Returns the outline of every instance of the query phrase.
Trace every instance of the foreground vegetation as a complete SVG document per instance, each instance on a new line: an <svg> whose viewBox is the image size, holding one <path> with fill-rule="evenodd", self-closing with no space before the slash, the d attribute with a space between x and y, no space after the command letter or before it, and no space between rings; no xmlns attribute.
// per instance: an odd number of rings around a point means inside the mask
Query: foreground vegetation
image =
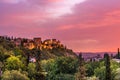
<svg viewBox="0 0 120 80"><path fill-rule="evenodd" d="M107 54L105 54L104 58L99 61L90 61L86 62L82 57L82 55L81 53L78 57L74 56L69 56L65 55L66 51L71 53L73 54L72 52L66 49L57 48L50 50L43 49L45 50L34 49L30 50L23 47L22 46L18 47L17 47L12 43L10 41L1 39L0 42L0 80L120 80L120 64L117 62L112 60L112 58ZM35 61L30 61L31 57L35 57ZM53 57L48 57L51 55ZM62 55L60 54L64 54L64 56Z"/></svg>

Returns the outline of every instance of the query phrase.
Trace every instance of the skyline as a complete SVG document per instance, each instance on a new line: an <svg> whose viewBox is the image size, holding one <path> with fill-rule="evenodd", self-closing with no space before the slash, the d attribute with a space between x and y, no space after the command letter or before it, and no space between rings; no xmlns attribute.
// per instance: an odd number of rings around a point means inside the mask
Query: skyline
<svg viewBox="0 0 120 80"><path fill-rule="evenodd" d="M120 42L120 38L119 33L120 35L120 4L119 6L120 1L118 0L33 0L0 0L0 33L1 35L5 35L19 37L28 37L26 38L40 37L44 39L53 38L60 40L63 44L64 44L69 48L74 50L72 51L89 52L99 52L108 51L112 52L117 51L117 48L119 48Z"/></svg>

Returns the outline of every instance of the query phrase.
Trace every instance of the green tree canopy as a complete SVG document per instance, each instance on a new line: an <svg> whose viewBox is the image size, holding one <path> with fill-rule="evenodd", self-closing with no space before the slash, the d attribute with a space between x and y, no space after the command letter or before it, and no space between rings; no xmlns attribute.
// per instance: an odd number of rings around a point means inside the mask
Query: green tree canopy
<svg viewBox="0 0 120 80"><path fill-rule="evenodd" d="M8 71L9 70L5 71L2 75L2 79L0 80L29 80L29 78L24 74L19 71L16 70Z"/></svg>
<svg viewBox="0 0 120 80"><path fill-rule="evenodd" d="M2 62L6 60L4 59L6 59L12 55L14 55L12 51L8 51L4 48L2 47L4 46L0 46L0 61Z"/></svg>
<svg viewBox="0 0 120 80"><path fill-rule="evenodd" d="M36 69L36 65L33 63L29 63L28 66L28 75L30 78L31 79L35 78Z"/></svg>
<svg viewBox="0 0 120 80"><path fill-rule="evenodd" d="M19 58L14 56L9 57L6 61L6 68L9 70L17 70L22 68L23 66L23 65Z"/></svg>
<svg viewBox="0 0 120 80"><path fill-rule="evenodd" d="M87 80L85 79L86 77L86 70L84 64L84 59L82 58L82 54L79 54L78 60L79 58L79 64L78 71L75 75L75 80Z"/></svg>
<svg viewBox="0 0 120 80"><path fill-rule="evenodd" d="M75 77L70 75L74 75L75 71L76 73L76 68L79 66L77 64L78 60L70 57L59 57L55 59L44 60L40 63L42 63L42 68L44 68L44 69L47 73L47 79L50 80L58 80L59 77L61 77L62 79L63 80L63 78L62 77L66 78L65 79L69 79L67 78L68 76L68 75L72 77L73 78ZM66 75L66 76L62 76L64 75Z"/></svg>
<svg viewBox="0 0 120 80"><path fill-rule="evenodd" d="M115 80L120 80L120 69L119 67L116 71L116 73Z"/></svg>

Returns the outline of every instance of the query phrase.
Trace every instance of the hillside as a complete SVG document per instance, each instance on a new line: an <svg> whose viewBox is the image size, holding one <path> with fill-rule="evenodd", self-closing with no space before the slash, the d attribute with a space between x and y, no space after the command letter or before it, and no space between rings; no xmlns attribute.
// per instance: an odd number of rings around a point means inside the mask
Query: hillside
<svg viewBox="0 0 120 80"><path fill-rule="evenodd" d="M37 55L38 53L41 57L41 59L44 59L55 58L59 56L65 56L76 57L76 54L71 50L66 48L59 40L53 39L47 39L43 41L42 42L41 38L28 39L26 38L16 38L4 36L0 36L0 46L1 46L5 49L9 51L11 51L16 55L22 54L22 55L27 57L28 55L32 58L37 58L35 57L39 55Z"/></svg>

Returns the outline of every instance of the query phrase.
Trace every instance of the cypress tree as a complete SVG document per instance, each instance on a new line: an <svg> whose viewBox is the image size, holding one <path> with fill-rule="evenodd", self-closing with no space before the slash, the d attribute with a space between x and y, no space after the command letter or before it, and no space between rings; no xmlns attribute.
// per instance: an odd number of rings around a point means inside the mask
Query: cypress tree
<svg viewBox="0 0 120 80"><path fill-rule="evenodd" d="M118 51L117 58L120 59L120 52L118 47Z"/></svg>
<svg viewBox="0 0 120 80"><path fill-rule="evenodd" d="M86 71L85 70L84 63L84 59L82 58L82 54L80 53L78 58L79 60L79 65L78 72L76 74L75 80L85 80Z"/></svg>
<svg viewBox="0 0 120 80"><path fill-rule="evenodd" d="M113 80L111 79L111 75L110 62L110 58L108 54L106 54L108 53L104 54L105 66L106 67L105 74L105 80Z"/></svg>
<svg viewBox="0 0 120 80"><path fill-rule="evenodd" d="M36 71L37 71L35 75L36 76L35 79L38 80L45 80L45 77L43 73L42 75L42 70L40 62L41 56L41 51L38 49L33 50L35 51L36 57Z"/></svg>

